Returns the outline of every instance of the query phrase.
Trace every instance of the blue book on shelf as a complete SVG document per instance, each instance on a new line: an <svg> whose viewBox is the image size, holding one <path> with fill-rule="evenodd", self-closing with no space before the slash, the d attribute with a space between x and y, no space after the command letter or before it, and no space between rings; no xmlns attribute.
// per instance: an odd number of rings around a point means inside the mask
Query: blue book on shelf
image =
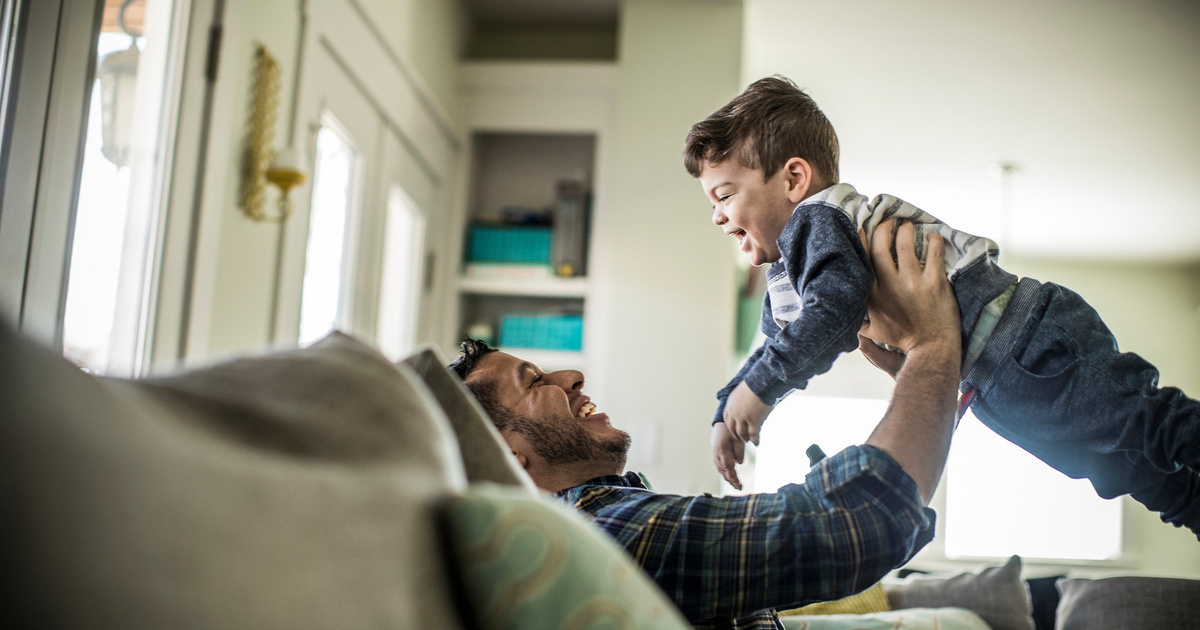
<svg viewBox="0 0 1200 630"><path fill-rule="evenodd" d="M467 260L474 262L485 261L508 262L549 262L551 254L551 228L536 226L476 225L471 227Z"/></svg>
<svg viewBox="0 0 1200 630"><path fill-rule="evenodd" d="M583 317L578 315L512 314L500 317L499 345L503 347L566 351L582 351L582 341Z"/></svg>

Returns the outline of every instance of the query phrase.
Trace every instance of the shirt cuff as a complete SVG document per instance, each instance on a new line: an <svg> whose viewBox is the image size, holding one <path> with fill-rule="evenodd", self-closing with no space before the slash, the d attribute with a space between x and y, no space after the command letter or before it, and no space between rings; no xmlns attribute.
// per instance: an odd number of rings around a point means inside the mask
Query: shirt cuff
<svg viewBox="0 0 1200 630"><path fill-rule="evenodd" d="M910 558L933 538L937 512L925 506L916 483L889 454L877 447L864 444L850 447L816 464L807 474L805 484L817 498L837 493L844 487L853 493L869 488L875 504L889 511L900 531L911 532L910 547L906 556Z"/></svg>

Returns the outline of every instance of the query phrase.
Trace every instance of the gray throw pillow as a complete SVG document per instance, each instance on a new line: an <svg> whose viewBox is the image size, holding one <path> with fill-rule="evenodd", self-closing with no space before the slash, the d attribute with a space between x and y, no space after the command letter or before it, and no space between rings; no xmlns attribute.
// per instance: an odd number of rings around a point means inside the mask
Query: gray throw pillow
<svg viewBox="0 0 1200 630"><path fill-rule="evenodd" d="M1014 555L1003 565L985 569L978 574L966 573L948 577L920 574L914 574L900 581L886 580L884 584L892 609L959 607L974 611L995 630L1032 630L1031 605L1027 588L1021 577L1021 559Z"/></svg>
<svg viewBox="0 0 1200 630"><path fill-rule="evenodd" d="M1200 628L1200 580L1126 576L1100 579L1064 578L1057 583L1062 596L1057 613L1057 630L1077 630L1099 628L1107 630L1124 630Z"/></svg>
<svg viewBox="0 0 1200 630"><path fill-rule="evenodd" d="M436 520L436 509L447 496L465 489L465 477L448 423L432 396L412 371L345 335L335 334L309 348L230 362L141 382L99 378L81 372L55 352L19 337L0 321L0 506L0 558L12 586L0 590L5 627L68 628L460 628Z"/></svg>
<svg viewBox="0 0 1200 630"><path fill-rule="evenodd" d="M449 420L457 439L468 481L472 483L488 482L497 484L523 486L531 492L537 492L533 482L520 466L478 402L457 376L451 372L432 348L422 348L401 362L417 374L428 388Z"/></svg>

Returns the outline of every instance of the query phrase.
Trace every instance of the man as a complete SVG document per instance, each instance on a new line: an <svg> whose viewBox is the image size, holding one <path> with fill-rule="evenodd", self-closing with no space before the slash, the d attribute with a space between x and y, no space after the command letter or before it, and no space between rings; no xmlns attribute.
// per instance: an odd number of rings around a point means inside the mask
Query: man
<svg viewBox="0 0 1200 630"><path fill-rule="evenodd" d="M892 353L865 339L861 351L898 381L889 408L864 445L850 447L812 467L804 483L785 486L776 493L722 498L661 495L647 490L636 473L622 474L630 436L614 427L583 392L584 376L577 371L541 372L535 365L477 342L464 342L464 355L452 365L483 405L516 457L539 488L578 508L624 546L697 628L780 628L774 609L840 598L863 590L912 557L933 536L934 514L926 506L942 473L952 432L961 352L957 304L942 269L943 243L935 235L928 241L927 271L915 258L912 226L901 227L895 246L897 261L891 258L893 229L884 225L870 246L877 277L863 336L902 349L904 354Z"/></svg>

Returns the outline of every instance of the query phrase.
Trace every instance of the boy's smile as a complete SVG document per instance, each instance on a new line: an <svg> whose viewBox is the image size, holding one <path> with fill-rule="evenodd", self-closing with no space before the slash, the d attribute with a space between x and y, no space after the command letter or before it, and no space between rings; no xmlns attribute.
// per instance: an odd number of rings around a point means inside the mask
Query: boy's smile
<svg viewBox="0 0 1200 630"><path fill-rule="evenodd" d="M713 204L712 221L727 234L739 240L740 249L755 267L780 260L780 253L776 242L791 216L793 210L803 195L793 201L795 187L789 175L787 166L781 168L764 181L763 172L742 165L734 158L720 163L704 162L699 179L707 196Z"/></svg>

